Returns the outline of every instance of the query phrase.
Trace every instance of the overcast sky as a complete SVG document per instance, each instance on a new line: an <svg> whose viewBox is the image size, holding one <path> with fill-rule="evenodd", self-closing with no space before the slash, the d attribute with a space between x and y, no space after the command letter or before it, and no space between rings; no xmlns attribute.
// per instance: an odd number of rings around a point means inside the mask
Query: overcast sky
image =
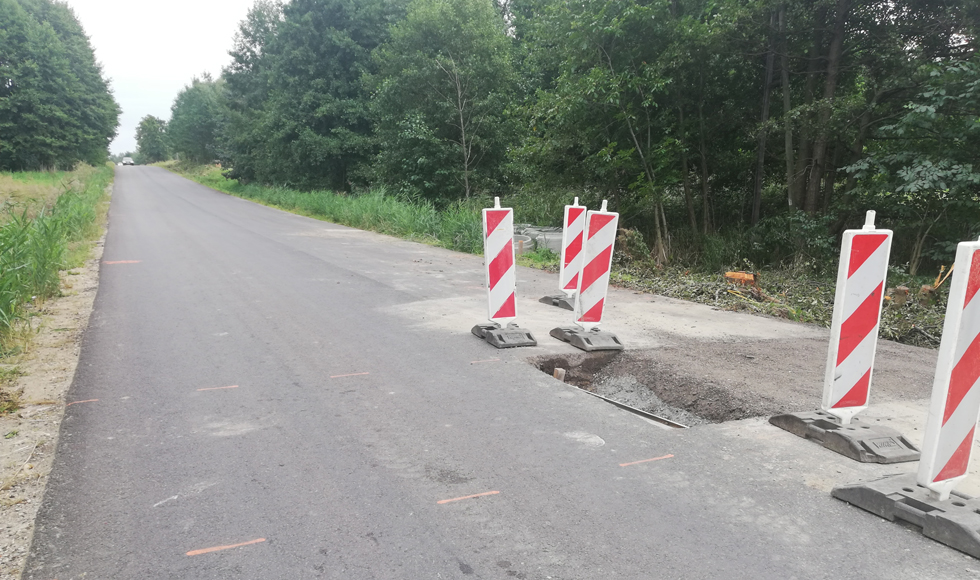
<svg viewBox="0 0 980 580"><path fill-rule="evenodd" d="M216 77L230 60L228 55L238 23L245 17L254 0L170 0L166 2L89 0L67 0L90 38L97 60L102 63L104 74L110 81L115 97L122 110L117 136L110 146L110 152L117 153L136 150L135 131L140 119L149 114L167 120L170 116L170 107L176 95L193 77L207 71Z"/></svg>

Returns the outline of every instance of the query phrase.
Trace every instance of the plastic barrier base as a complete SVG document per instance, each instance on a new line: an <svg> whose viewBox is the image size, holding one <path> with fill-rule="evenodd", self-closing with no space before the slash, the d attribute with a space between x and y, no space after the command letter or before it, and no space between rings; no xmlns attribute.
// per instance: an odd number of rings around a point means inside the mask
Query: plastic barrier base
<svg viewBox="0 0 980 580"><path fill-rule="evenodd" d="M932 498L929 490L916 484L916 473L889 476L875 481L834 487L832 496L891 521L901 520L920 528L923 535L979 559L980 557L980 500L953 491L949 500L941 501Z"/></svg>
<svg viewBox="0 0 980 580"><path fill-rule="evenodd" d="M530 331L525 330L512 323L504 327L494 323L476 324L471 330L474 335L484 340L496 348L509 348L529 346L536 346L537 342Z"/></svg>
<svg viewBox="0 0 980 580"><path fill-rule="evenodd" d="M553 295L542 297L539 302L571 311L574 311L574 305L572 300L571 302L566 295L562 294L563 295Z"/></svg>
<svg viewBox="0 0 980 580"><path fill-rule="evenodd" d="M919 450L900 433L889 427L865 423L856 418L852 420L850 425L841 425L835 417L823 411L814 411L779 415L771 417L769 423L807 439L812 439L823 444L827 448L860 462L885 464L915 461L919 460Z"/></svg>
<svg viewBox="0 0 980 580"><path fill-rule="evenodd" d="M595 329L588 331L578 327L558 327L550 331L551 336L560 340L567 342L580 349L588 352L602 350L624 350L624 346L615 334Z"/></svg>

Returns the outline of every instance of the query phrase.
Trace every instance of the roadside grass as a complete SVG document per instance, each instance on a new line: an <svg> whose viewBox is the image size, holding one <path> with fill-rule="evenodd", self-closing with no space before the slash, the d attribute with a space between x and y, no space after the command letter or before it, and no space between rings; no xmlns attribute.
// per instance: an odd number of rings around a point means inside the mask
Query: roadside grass
<svg viewBox="0 0 980 580"><path fill-rule="evenodd" d="M236 181L224 178L218 166L191 165L170 161L157 164L206 186L219 191L303 215L353 227L469 253L482 253L482 236L481 213L483 201L478 199L456 202L440 212L431 203L405 200L390 194L381 186L362 193L345 195L323 190L305 192L283 187L252 184L243 185Z"/></svg>
<svg viewBox="0 0 980 580"><path fill-rule="evenodd" d="M5 202L0 223L0 364L25 350L35 330L31 322L45 300L58 296L61 291L61 271L81 265L90 253L91 248L101 233L108 205L107 188L113 179L113 168L107 165L102 167L83 166L73 172L0 174L0 196ZM16 404L9 393L0 397L0 410ZM0 380L0 389L9 381ZM0 371L0 379L7 375Z"/></svg>
<svg viewBox="0 0 980 580"><path fill-rule="evenodd" d="M717 259L701 259L696 267L672 266L659 269L650 258L649 251L633 230L620 230L610 282L621 287L711 305L724 310L743 311L829 327L831 323L837 271L827 273L814 267L814 262L803 262L786 266L757 269L743 258L739 264L725 265L735 258L724 256L724 248L716 248ZM443 211L436 210L431 204L399 199L377 187L363 194L342 195L324 191L302 192L286 188L244 184L223 177L220 167L183 164L171 161L159 165L214 189L271 206L361 229L365 229L475 254L482 253L481 200L457 204ZM941 336L946 302L946 285L920 302L913 294L907 302L887 301L880 327L881 338L922 347L937 347ZM540 249L517 256L517 264L558 272L559 255L547 249ZM910 277L897 269L889 273L888 286L917 289L935 282L927 277ZM725 271L746 270L759 274L756 285L742 285L725 278ZM524 218L539 214L546 208L535 207L523 214ZM722 236L708 241L721 246L726 245ZM560 208L549 208L560 215Z"/></svg>
<svg viewBox="0 0 980 580"><path fill-rule="evenodd" d="M0 172L0 223L5 223L11 214L10 210L16 209L19 214L26 210L29 217L33 217L44 208L49 208L64 191L87 179L96 168L84 165L73 171L23 172L10 173Z"/></svg>

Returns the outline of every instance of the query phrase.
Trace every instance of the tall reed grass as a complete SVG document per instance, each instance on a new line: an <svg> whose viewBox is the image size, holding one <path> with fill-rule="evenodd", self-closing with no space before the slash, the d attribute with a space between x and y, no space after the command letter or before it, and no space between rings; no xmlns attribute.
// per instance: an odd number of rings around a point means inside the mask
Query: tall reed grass
<svg viewBox="0 0 980 580"><path fill-rule="evenodd" d="M0 357L7 352L9 337L17 321L22 319L24 304L58 295L60 288L59 270L73 266L78 257L72 251L78 243L97 235L99 228L97 221L98 207L113 176L113 169L107 167L80 169L73 178L60 181L62 191L53 202L38 206L34 204L8 204L4 215L0 217ZM10 179L25 180L24 175L6 174ZM51 179L42 175L38 180Z"/></svg>

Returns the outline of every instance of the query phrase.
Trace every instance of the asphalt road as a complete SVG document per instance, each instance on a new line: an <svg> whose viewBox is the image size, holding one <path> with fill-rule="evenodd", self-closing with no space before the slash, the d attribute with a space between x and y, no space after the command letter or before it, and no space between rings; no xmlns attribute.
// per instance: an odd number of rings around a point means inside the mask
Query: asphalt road
<svg viewBox="0 0 980 580"><path fill-rule="evenodd" d="M296 216L214 192L157 168L124 167L117 172L98 295L67 406L54 469L38 519L26 580L252 578L256 579L615 578L971 578L980 575L977 561L833 499L800 476L805 460L766 450L766 439L743 437L723 424L668 431L552 379L525 362L528 352L495 350L468 333L472 320L453 329L426 321L455 297L480 298L480 260ZM551 341L545 328L534 328L540 342Z"/></svg>

